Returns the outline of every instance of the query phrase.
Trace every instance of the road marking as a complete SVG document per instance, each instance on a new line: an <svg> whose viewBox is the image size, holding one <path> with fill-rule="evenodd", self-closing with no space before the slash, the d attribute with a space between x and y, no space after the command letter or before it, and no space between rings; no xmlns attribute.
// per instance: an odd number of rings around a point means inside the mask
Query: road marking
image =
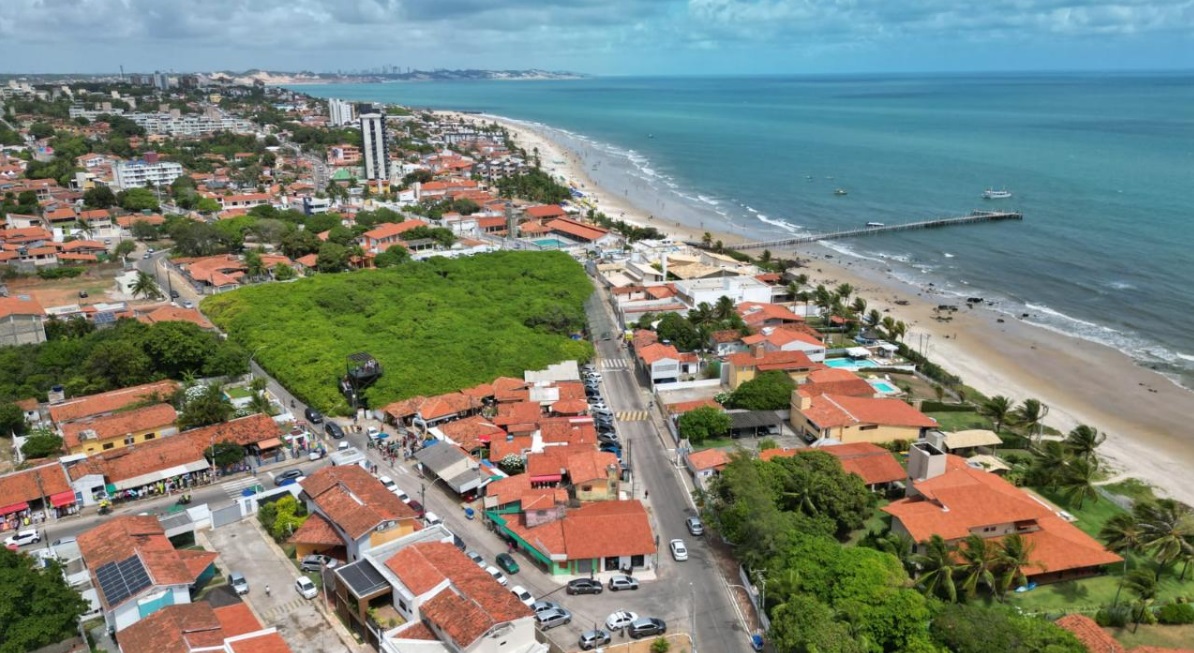
<svg viewBox="0 0 1194 653"><path fill-rule="evenodd" d="M300 597L266 611L263 616L268 622L279 618L301 606L307 600Z"/></svg>
<svg viewBox="0 0 1194 653"><path fill-rule="evenodd" d="M600 368L608 370L625 369L629 369L629 359L621 358L612 358L610 359L602 359L600 362Z"/></svg>
<svg viewBox="0 0 1194 653"><path fill-rule="evenodd" d="M644 421L649 419L649 412L645 410L641 410L639 411L630 411L618 412L614 415L618 421L628 422L633 421Z"/></svg>
<svg viewBox="0 0 1194 653"><path fill-rule="evenodd" d="M223 483L221 486L225 493L232 499L236 499L242 496L242 491L245 489L261 483L260 478L249 476L240 479Z"/></svg>

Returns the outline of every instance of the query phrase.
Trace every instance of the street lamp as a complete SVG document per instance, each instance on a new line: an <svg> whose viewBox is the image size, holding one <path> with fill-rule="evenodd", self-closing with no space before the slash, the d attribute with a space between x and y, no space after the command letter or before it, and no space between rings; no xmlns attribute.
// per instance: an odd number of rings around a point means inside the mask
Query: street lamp
<svg viewBox="0 0 1194 653"><path fill-rule="evenodd" d="M269 346L268 344L266 345L262 345L256 348L251 354L249 358L250 376L251 379L254 378L253 367L254 359L257 354L263 349Z"/></svg>

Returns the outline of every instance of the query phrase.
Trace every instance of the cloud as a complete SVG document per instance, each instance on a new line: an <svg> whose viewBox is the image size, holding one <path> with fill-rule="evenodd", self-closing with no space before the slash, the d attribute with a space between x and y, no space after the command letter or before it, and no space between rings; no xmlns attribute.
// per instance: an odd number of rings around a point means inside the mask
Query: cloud
<svg viewBox="0 0 1194 653"><path fill-rule="evenodd" d="M262 67L318 70L364 68L395 62L416 67L516 67L567 68L599 72L640 72L644 60L682 70L685 59L729 51L749 61L751 53L813 55L846 50L896 53L941 43L943 56L974 44L1010 44L1030 48L1101 39L1133 40L1153 33L1187 41L1194 30L1194 0L426 0L2 0L0 38L10 50L0 65L10 70L112 70L122 62L132 69L179 68L197 69Z"/></svg>

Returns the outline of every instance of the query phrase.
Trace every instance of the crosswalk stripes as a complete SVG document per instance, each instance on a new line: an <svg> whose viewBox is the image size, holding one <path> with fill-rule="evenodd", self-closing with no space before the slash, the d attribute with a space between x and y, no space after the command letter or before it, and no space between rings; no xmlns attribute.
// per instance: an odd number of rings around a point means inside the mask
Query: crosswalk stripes
<svg viewBox="0 0 1194 653"><path fill-rule="evenodd" d="M299 597L284 604L272 608L266 611L263 615L265 621L270 622L278 619L284 615L292 611L302 605L306 600L301 597Z"/></svg>
<svg viewBox="0 0 1194 653"><path fill-rule="evenodd" d="M614 413L616 420L625 422L632 421L643 421L649 419L649 415L648 411L643 410L639 411L627 411Z"/></svg>
<svg viewBox="0 0 1194 653"><path fill-rule="evenodd" d="M244 489L248 488L261 483L261 479L253 476L248 476L236 480L224 483L221 486L225 493L231 498L235 499L241 496Z"/></svg>
<svg viewBox="0 0 1194 653"><path fill-rule="evenodd" d="M600 367L607 370L616 369L629 369L629 359L621 358L612 358L610 359L602 359L600 362Z"/></svg>

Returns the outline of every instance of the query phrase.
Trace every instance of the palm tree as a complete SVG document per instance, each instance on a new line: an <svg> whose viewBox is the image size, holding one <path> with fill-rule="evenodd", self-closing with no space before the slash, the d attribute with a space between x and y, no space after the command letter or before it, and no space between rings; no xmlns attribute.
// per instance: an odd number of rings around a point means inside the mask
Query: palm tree
<svg viewBox="0 0 1194 653"><path fill-rule="evenodd" d="M809 278L807 274L800 273L794 276L793 281L798 287L802 287L808 284Z"/></svg>
<svg viewBox="0 0 1194 653"><path fill-rule="evenodd" d="M958 597L957 587L953 578L959 568L956 562L956 547L948 543L938 535L933 535L929 540L923 543L924 552L914 556L914 561L920 571L918 578L918 585L926 595L941 597L951 603L956 602Z"/></svg>
<svg viewBox="0 0 1194 653"><path fill-rule="evenodd" d="M834 291L837 296L843 301L848 301L849 297L853 294L855 289L849 283L841 283Z"/></svg>
<svg viewBox="0 0 1194 653"><path fill-rule="evenodd" d="M1004 395L997 395L988 399L979 409L979 414L991 419L994 423L995 431L998 433L1008 420L1012 413L1013 407L1013 401Z"/></svg>
<svg viewBox="0 0 1194 653"><path fill-rule="evenodd" d="M1141 550L1144 544L1143 535L1140 525L1135 515L1131 513L1118 513L1109 519L1100 530L1099 537L1105 542L1107 549L1122 556L1124 560L1124 572L1121 577L1112 606L1117 606L1119 597L1122 590L1127 570L1127 565L1130 554Z"/></svg>
<svg viewBox="0 0 1194 653"><path fill-rule="evenodd" d="M853 312L861 318L867 311L867 301L861 297L856 297L850 307Z"/></svg>
<svg viewBox="0 0 1194 653"><path fill-rule="evenodd" d="M1065 443L1076 456L1085 459L1093 459L1096 449L1106 440L1106 434L1099 432L1096 428L1086 425L1079 425L1068 433Z"/></svg>
<svg viewBox="0 0 1194 653"><path fill-rule="evenodd" d="M730 297L723 295L717 301L714 306L713 311L718 321L726 321L736 314L736 306L734 302Z"/></svg>
<svg viewBox="0 0 1194 653"><path fill-rule="evenodd" d="M139 271L136 280L131 288L133 296L141 296L147 299L162 299L163 295L154 278L144 271Z"/></svg>
<svg viewBox="0 0 1194 653"><path fill-rule="evenodd" d="M1062 475L1070 463L1070 452L1060 441L1046 441L1037 451L1038 455L1032 466L1031 475L1035 484L1053 488L1062 482Z"/></svg>
<svg viewBox="0 0 1194 653"><path fill-rule="evenodd" d="M881 320L881 316L880 312L876 309L871 309L867 316L867 320L868 324L872 327L877 327Z"/></svg>
<svg viewBox="0 0 1194 653"><path fill-rule="evenodd" d="M1049 407L1037 399L1031 398L1023 401L1021 405L1014 410L1013 415L1019 425L1023 427L1026 435L1032 436L1033 431L1036 431L1039 439L1040 426L1047 415L1049 411Z"/></svg>
<svg viewBox="0 0 1194 653"><path fill-rule="evenodd" d="M1156 574L1150 569L1140 568L1132 571L1125 575L1124 586L1137 597L1137 605L1139 609L1134 619L1133 634L1137 630L1144 613L1155 599L1159 590Z"/></svg>
<svg viewBox="0 0 1194 653"><path fill-rule="evenodd" d="M881 323L883 329L887 336L891 337L895 330L896 321L894 317L889 315L883 317Z"/></svg>
<svg viewBox="0 0 1194 653"><path fill-rule="evenodd" d="M1043 563L1033 561L1031 557L1035 547L1035 542L1026 541L1018 534L1011 534L1004 537L999 543L996 555L997 563L1002 570L999 585L999 594L1005 594L1012 586L1021 586L1026 578L1024 568L1035 567L1045 571Z"/></svg>
<svg viewBox="0 0 1194 653"><path fill-rule="evenodd" d="M707 231L703 233L701 241L703 246L707 248L710 247L713 241L713 237L711 233Z"/></svg>
<svg viewBox="0 0 1194 653"><path fill-rule="evenodd" d="M1134 512L1139 522L1144 546L1162 566L1184 559L1188 562L1194 551L1194 515L1189 507L1171 499L1159 499L1153 503L1137 502L1134 507ZM1187 570L1182 569L1182 581Z"/></svg>
<svg viewBox="0 0 1194 653"><path fill-rule="evenodd" d="M894 326L894 330L892 334L897 341L902 341L903 337L906 335L908 328L906 323L902 321L896 321Z"/></svg>
<svg viewBox="0 0 1194 653"><path fill-rule="evenodd" d="M1076 509L1080 510L1087 499L1097 502L1099 498L1099 494L1094 484L1098 470L1097 460L1082 458L1077 458L1070 461L1060 476L1059 485L1063 495L1070 502L1077 501Z"/></svg>
<svg viewBox="0 0 1194 653"><path fill-rule="evenodd" d="M997 583L996 576L998 547L994 542L987 540L976 534L971 534L964 540L964 544L958 548L958 553L962 560L961 570L962 576L962 589L969 596L973 596L980 585L984 585L993 592L997 590Z"/></svg>
<svg viewBox="0 0 1194 653"><path fill-rule="evenodd" d="M899 560L910 577L914 576L916 569L916 544L912 537L906 533L892 531L883 537L879 538L875 541L875 547L879 550L894 556Z"/></svg>

